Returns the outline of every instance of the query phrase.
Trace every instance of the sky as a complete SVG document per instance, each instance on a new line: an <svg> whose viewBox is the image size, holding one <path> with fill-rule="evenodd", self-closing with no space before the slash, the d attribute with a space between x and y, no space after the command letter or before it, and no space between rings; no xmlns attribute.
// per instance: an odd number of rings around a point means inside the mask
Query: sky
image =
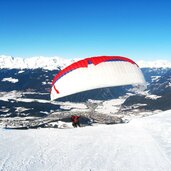
<svg viewBox="0 0 171 171"><path fill-rule="evenodd" d="M9 55L17 57L48 56L57 56L71 59L74 58L80 58L103 55L117 55L129 57L135 60L153 60L162 59L169 60L171 56L171 0L145 0L141 1L135 0L0 0L0 55Z"/></svg>

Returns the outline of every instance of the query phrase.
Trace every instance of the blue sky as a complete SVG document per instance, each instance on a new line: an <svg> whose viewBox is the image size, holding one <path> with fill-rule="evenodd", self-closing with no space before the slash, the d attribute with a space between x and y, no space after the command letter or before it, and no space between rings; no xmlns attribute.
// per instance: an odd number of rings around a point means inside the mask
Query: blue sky
<svg viewBox="0 0 171 171"><path fill-rule="evenodd" d="M135 60L144 60L169 59L171 55L171 1L167 0L145 0L141 1L135 0L0 0L0 54L23 57L40 56L58 56L68 58L96 56L97 55L120 55L129 57Z"/></svg>

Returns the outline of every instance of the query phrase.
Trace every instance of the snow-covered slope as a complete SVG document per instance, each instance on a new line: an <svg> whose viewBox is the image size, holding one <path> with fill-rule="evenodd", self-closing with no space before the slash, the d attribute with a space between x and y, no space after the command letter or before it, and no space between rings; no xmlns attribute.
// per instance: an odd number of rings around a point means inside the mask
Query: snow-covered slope
<svg viewBox="0 0 171 171"><path fill-rule="evenodd" d="M58 170L75 171L132 171L171 171L171 140L170 136L171 132L171 110L160 114L144 118L136 119L127 124L107 125L100 125L74 129L45 129L21 130L10 130L0 129L1 138L0 145L0 170L7 171L13 170L24 171L28 170L32 171L49 170L54 171Z"/></svg>
<svg viewBox="0 0 171 171"><path fill-rule="evenodd" d="M0 56L0 68L10 68L8 69L15 68L21 69L25 68L29 69L42 68L51 70L56 69L59 67L62 68L70 64L74 61L76 61L79 59L75 59L71 60L63 58L57 57L46 57L42 56L26 58L16 57L1 55ZM136 63L142 68L167 68L167 67L171 68L171 62L170 62L166 60L147 61L145 61L141 60Z"/></svg>

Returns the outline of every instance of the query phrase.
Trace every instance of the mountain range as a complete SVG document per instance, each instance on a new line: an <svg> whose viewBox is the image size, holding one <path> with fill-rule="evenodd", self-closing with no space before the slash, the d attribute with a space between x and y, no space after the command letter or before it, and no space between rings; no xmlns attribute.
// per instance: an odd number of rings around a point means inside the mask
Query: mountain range
<svg viewBox="0 0 171 171"><path fill-rule="evenodd" d="M58 69L58 67L63 68L72 63L75 61L79 60L79 58L72 59L68 59L55 56L53 57L48 57L40 56L25 58L9 56L4 55L0 55L0 68L17 69L34 69L41 68L51 70ZM141 61L137 61L137 64L142 68L171 68L171 62L166 60L147 61L139 60Z"/></svg>

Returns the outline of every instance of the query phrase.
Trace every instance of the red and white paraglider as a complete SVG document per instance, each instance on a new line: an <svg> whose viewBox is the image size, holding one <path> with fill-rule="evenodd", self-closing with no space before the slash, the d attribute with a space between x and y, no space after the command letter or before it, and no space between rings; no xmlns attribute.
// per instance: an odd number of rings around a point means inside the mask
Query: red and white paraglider
<svg viewBox="0 0 171 171"><path fill-rule="evenodd" d="M99 57L94 57L86 58L82 60L75 62L62 70L55 76L52 83L51 96L51 100L57 99L66 96L80 92L84 91L89 90L107 87L110 87L126 85L142 85L140 86L146 88L146 82L140 68L138 66L134 61L128 58L119 56L97 56Z"/></svg>

